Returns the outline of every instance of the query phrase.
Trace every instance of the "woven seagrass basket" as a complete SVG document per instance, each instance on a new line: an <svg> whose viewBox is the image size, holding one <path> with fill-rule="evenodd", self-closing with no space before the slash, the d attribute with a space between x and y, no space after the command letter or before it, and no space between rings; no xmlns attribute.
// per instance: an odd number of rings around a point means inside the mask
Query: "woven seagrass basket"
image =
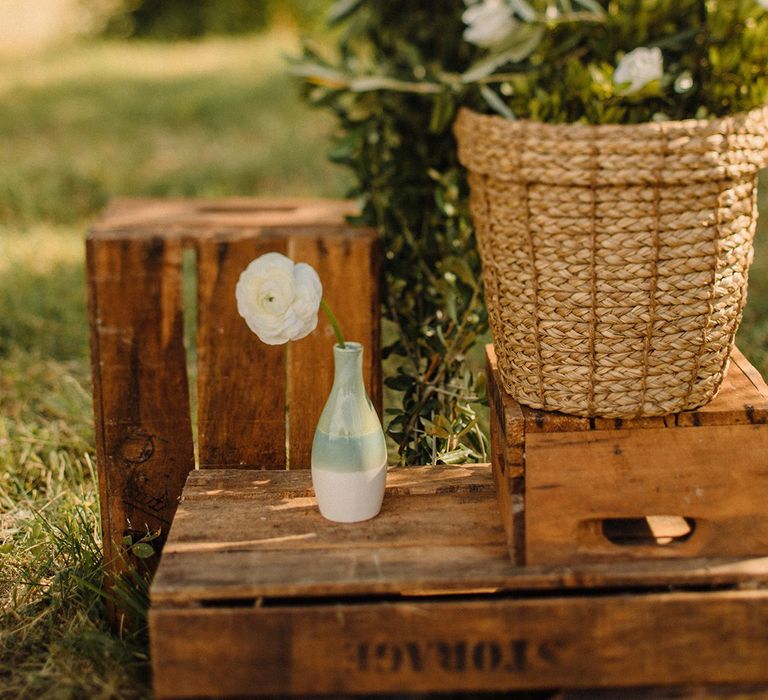
<svg viewBox="0 0 768 700"><path fill-rule="evenodd" d="M766 164L768 108L724 118L629 125L555 125L509 120L462 110L455 124L460 159L469 172L471 204L483 265L485 292L500 372L506 390L520 402L533 407L587 416L627 417L669 414L703 405L715 395L721 385L744 306L757 217L757 171Z"/></svg>

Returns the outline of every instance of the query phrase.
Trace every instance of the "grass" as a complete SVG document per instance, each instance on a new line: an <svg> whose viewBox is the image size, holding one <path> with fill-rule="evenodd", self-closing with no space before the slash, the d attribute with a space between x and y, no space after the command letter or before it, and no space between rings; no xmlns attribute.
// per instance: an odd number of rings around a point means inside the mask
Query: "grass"
<svg viewBox="0 0 768 700"><path fill-rule="evenodd" d="M139 698L149 696L145 637L113 637L103 625L102 564L99 543L88 360L82 238L91 217L114 195L250 195L254 194L341 195L347 186L343 175L324 160L330 121L302 106L290 81L285 78L280 54L291 50L296 38L286 33L270 36L174 45L93 43L31 56L0 59L0 317L0 698ZM760 234L740 346L764 373L768 375L768 240Z"/></svg>
<svg viewBox="0 0 768 700"><path fill-rule="evenodd" d="M115 637L103 625L102 569L95 476L82 239L90 221L110 197L118 195L197 196L276 194L341 196L347 187L343 174L328 164L325 155L331 122L302 106L295 87L285 75L281 55L295 48L295 36L276 33L269 36L175 44L90 43L31 56L0 59L0 340L0 698L139 698L150 696L145 634Z"/></svg>

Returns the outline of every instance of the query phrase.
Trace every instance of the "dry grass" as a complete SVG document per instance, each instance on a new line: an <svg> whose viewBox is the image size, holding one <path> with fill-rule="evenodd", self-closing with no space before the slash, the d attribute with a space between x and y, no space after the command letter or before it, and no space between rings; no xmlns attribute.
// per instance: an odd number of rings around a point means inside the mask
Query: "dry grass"
<svg viewBox="0 0 768 700"><path fill-rule="evenodd" d="M175 45L107 43L68 47L31 56L0 59L0 343L0 698L136 698L149 696L145 634L116 639L102 623L104 603L94 463L83 261L83 234L99 207L114 195L156 195L343 194L344 178L325 161L329 123L302 106L295 87L284 75L281 55L295 47L296 37L285 34Z"/></svg>

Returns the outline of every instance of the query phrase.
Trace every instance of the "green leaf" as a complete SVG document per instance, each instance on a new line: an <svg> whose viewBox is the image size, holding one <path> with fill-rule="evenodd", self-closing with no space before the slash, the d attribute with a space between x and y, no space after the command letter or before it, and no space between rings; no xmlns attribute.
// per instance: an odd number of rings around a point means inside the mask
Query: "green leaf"
<svg viewBox="0 0 768 700"><path fill-rule="evenodd" d="M349 81L348 88L354 92L366 92L380 90L389 90L400 92L419 94L437 94L442 92L443 88L440 84L422 81L423 82L404 81L384 76L369 75L371 76L363 76Z"/></svg>
<svg viewBox="0 0 768 700"><path fill-rule="evenodd" d="M347 87L350 79L341 72L316 63L301 63L289 67L289 72L293 75L304 79L311 83L323 85L328 87L339 88Z"/></svg>
<svg viewBox="0 0 768 700"><path fill-rule="evenodd" d="M595 0L573 0L579 5L586 10L594 13L600 15L605 15L605 11L603 7Z"/></svg>
<svg viewBox="0 0 768 700"><path fill-rule="evenodd" d="M10 554L14 549L14 545L9 542L7 543L2 544L4 545L0 545L0 554L5 555Z"/></svg>
<svg viewBox="0 0 768 700"><path fill-rule="evenodd" d="M362 5L364 0L339 0L330 7L327 17L327 22L330 26L334 26L348 17L352 14Z"/></svg>
<svg viewBox="0 0 768 700"><path fill-rule="evenodd" d="M536 10L525 0L510 0L510 4L514 12L522 19L527 22L534 22L538 17Z"/></svg>
<svg viewBox="0 0 768 700"><path fill-rule="evenodd" d="M394 377L389 377L385 379L384 383L387 387L397 391L404 391L412 385L414 381L411 377L404 375L398 375Z"/></svg>
<svg viewBox="0 0 768 700"><path fill-rule="evenodd" d="M131 547L131 553L135 556L140 559L147 559L155 555L155 551L153 547L149 544L145 542L138 542Z"/></svg>
<svg viewBox="0 0 768 700"><path fill-rule="evenodd" d="M491 88L486 85L482 85L480 89L481 95L492 109L500 115L506 118L513 120L517 117L507 105Z"/></svg>
<svg viewBox="0 0 768 700"><path fill-rule="evenodd" d="M436 98L434 102L431 116L429 129L431 133L437 134L442 133L451 122L455 112L455 106L451 95L446 92L441 92Z"/></svg>
<svg viewBox="0 0 768 700"><path fill-rule="evenodd" d="M468 457L471 455L471 450L463 446L454 450L441 453L438 456L439 461L445 464L461 464L466 462Z"/></svg>
<svg viewBox="0 0 768 700"><path fill-rule="evenodd" d="M513 36L510 43L506 43L504 49L494 53L470 67L461 77L463 83L473 83L489 76L502 66L508 63L518 63L529 57L538 47L544 35L544 27L540 25L521 25Z"/></svg>

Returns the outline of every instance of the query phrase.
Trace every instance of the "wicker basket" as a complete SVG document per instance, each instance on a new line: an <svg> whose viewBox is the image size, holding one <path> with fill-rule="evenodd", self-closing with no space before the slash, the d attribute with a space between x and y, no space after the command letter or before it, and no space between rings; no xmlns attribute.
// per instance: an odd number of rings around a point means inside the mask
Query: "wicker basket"
<svg viewBox="0 0 768 700"><path fill-rule="evenodd" d="M704 405L715 395L722 381L745 302L756 220L756 173L766 162L768 108L711 121L692 120L634 125L552 125L503 119L462 110L455 125L460 160L469 170L472 212L478 234L486 296L499 365L505 389L524 405L586 416L628 417L667 414Z"/></svg>

